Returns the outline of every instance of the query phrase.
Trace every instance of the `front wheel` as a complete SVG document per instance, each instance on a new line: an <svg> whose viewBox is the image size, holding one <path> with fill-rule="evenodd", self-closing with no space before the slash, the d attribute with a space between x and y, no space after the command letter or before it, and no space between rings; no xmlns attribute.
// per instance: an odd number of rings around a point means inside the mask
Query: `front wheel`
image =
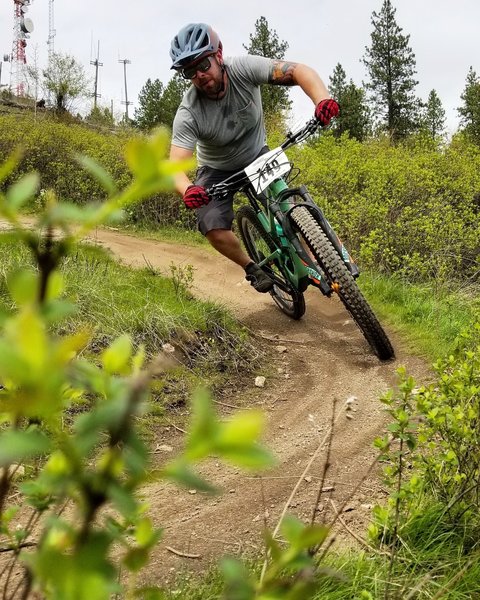
<svg viewBox="0 0 480 600"><path fill-rule="evenodd" d="M259 263L277 249L275 242L263 228L254 209L247 205L242 207L237 211L236 220L241 238L249 256L254 262ZM273 299L280 309L288 316L297 320L305 314L305 302L303 293L295 289L283 272L281 262L276 260L262 267L276 283L270 293Z"/></svg>
<svg viewBox="0 0 480 600"><path fill-rule="evenodd" d="M303 207L297 207L291 211L290 216L293 226L301 235L330 282L332 289L336 292L375 353L382 360L387 360L394 357L394 350L386 334L366 300L363 296L349 270L320 226L309 211Z"/></svg>

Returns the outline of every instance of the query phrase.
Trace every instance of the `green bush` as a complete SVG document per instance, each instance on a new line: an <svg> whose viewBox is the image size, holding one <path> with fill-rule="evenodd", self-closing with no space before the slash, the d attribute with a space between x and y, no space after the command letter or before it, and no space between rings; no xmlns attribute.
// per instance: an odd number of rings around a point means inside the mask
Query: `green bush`
<svg viewBox="0 0 480 600"><path fill-rule="evenodd" d="M361 266L390 274L395 272L412 281L466 279L478 280L480 269L480 150L459 133L447 146L439 147L423 136L412 137L402 145L392 147L387 139L375 139L362 143L344 136L337 140L329 132L289 151L294 164L302 170L295 183L305 183ZM77 153L88 155L105 167L119 187L129 184L130 175L123 158L123 149L132 132L120 129L114 133L102 133L78 123L65 124L44 116L36 120L28 113L24 115L0 115L0 160L4 160L21 140L25 148L25 155L15 178L36 168L41 174L41 187L54 189L60 198L80 204L105 199L105 193L95 180L78 168L74 158ZM175 226L190 229L195 227L194 216L185 209L176 194L165 191L152 195L141 203L126 209L130 222L154 227ZM273 129L269 132L271 146L281 143L282 132Z"/></svg>
<svg viewBox="0 0 480 600"><path fill-rule="evenodd" d="M434 364L437 377L435 383L420 389L416 397L416 406L421 418L418 435L420 446L416 461L429 491L445 508L446 518L455 525L461 518L468 520L469 536L477 540L480 527L480 323L460 336L456 352Z"/></svg>
<svg viewBox="0 0 480 600"><path fill-rule="evenodd" d="M123 156L127 139L122 134L107 136L75 123L63 123L52 118L40 118L36 122L30 113L25 116L11 115L0 115L0 161L4 162L20 142L23 148L23 158L14 174L16 178L34 170L40 173L40 187L44 189L54 189L59 198L79 204L105 200L106 196L105 190L90 175L80 168L75 158L77 154L87 155L101 164L112 176L119 187L124 187L132 180Z"/></svg>
<svg viewBox="0 0 480 600"><path fill-rule="evenodd" d="M144 410L153 376L163 377L171 362L165 354L148 363L144 346L135 347L129 335L120 335L100 353L95 364L83 355L91 338L87 328L68 334L58 333L58 327L76 308L64 295L64 281L59 266L81 237L106 221L120 209L170 185L177 167L165 160L167 137L159 135L149 140L133 141L127 147L126 158L133 176L131 184L119 192L106 171L89 159L82 162L109 193L107 201L100 206L78 208L57 202L53 193L48 190L46 205L33 229L22 227L18 211L38 190L39 178L36 172L22 177L4 194L0 192L0 213L13 229L9 237L29 251L36 268L21 266L8 274L7 280L13 311L0 317L0 541L3 558L1 587L3 598L24 598L36 596L61 600L106 600L114 596L162 598L161 589L140 590L136 575L148 562L150 553L162 534L155 526L137 492L144 483L161 477L205 492L213 488L194 472L194 465L211 454L247 468L260 468L272 465L272 457L257 442L263 419L258 411L239 412L224 423L218 420L206 393L198 393L192 403L192 416L183 451L156 473L149 463L149 451L139 431L137 417ZM0 169L0 182L14 171L19 156L12 156ZM90 407L79 415L75 409L80 402ZM73 423L71 428L64 418L69 409ZM176 294L183 295L181 276ZM79 227L72 233L71 223Z"/></svg>
<svg viewBox="0 0 480 600"><path fill-rule="evenodd" d="M316 200L325 210L327 217L363 267L378 269L386 273L400 273L415 281L433 278L442 279L471 277L478 279L480 268L480 149L458 136L446 147L438 148L422 137L413 138L406 144L392 148L387 140L377 139L363 143L344 137L337 141L330 135L324 135L295 152L295 164L302 170L301 179L307 186Z"/></svg>
<svg viewBox="0 0 480 600"><path fill-rule="evenodd" d="M480 529L480 323L458 337L456 352L434 363L435 377L431 384L418 388L412 378L407 376L404 370L400 370L400 381L397 392L386 395L383 400L392 419L387 437L375 441L387 461L385 469L386 483L392 491L388 507L376 509L377 523L370 528L374 538L382 533L384 541L391 544L405 538L406 532L417 531L415 523L422 520L424 514L431 512L441 515L436 519L437 532L450 532L462 538L464 551L477 547Z"/></svg>
<svg viewBox="0 0 480 600"><path fill-rule="evenodd" d="M107 195L104 189L91 175L80 168L76 159L77 155L87 155L105 168L112 177L117 187L122 188L131 183L131 174L124 158L126 144L132 137L132 131L119 129L112 133L104 133L76 122L65 123L47 115L39 115L35 121L32 113L18 115L14 114L0 114L0 162L5 161L15 148L21 144L23 148L23 157L14 174L7 180L7 184L34 170L40 173L40 189L53 189L60 199L80 205L104 201ZM167 190L160 193L156 192L142 202L126 208L126 214L130 222L149 225L154 227L168 225L191 228L195 226L193 215L185 209L177 194ZM135 136L142 140L143 135L139 133Z"/></svg>

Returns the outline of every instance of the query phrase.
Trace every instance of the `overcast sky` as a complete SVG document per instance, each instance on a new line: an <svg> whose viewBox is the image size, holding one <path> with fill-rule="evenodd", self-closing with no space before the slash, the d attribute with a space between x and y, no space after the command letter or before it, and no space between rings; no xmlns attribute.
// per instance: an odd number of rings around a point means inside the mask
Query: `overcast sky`
<svg viewBox="0 0 480 600"><path fill-rule="evenodd" d="M218 32L223 42L225 55L243 54L258 17L264 16L279 38L288 42L287 59L308 64L317 70L327 84L337 63L342 65L347 74L358 86L368 78L361 60L370 41L372 11L380 12L383 0L240 0L237 4L220 0L174 0L136 0L132 2L113 0L54 0L55 22L55 52L69 53L84 65L86 73L93 78L95 68L89 64L96 56L98 40L100 47L99 91L102 96L99 102L110 107L113 100L115 114L124 110L123 66L118 59L128 59L132 62L127 67L128 99L134 103L128 110L132 117L139 92L148 78L159 78L164 84L171 78L169 51L171 39L185 23L200 21L210 23ZM418 86L417 95L426 100L431 89L436 90L446 111L448 128L452 132L457 128L459 121L457 112L469 67L480 73L480 0L393 0L397 23L410 38L410 45L416 57ZM32 19L35 27L27 46L27 60L32 63L36 48L39 66L47 66L48 0L32 0L27 16ZM12 49L14 0L0 0L0 58ZM311 103L298 89L292 92L294 114L299 121L309 118L312 111ZM10 72L8 63L3 63L2 84L9 83Z"/></svg>

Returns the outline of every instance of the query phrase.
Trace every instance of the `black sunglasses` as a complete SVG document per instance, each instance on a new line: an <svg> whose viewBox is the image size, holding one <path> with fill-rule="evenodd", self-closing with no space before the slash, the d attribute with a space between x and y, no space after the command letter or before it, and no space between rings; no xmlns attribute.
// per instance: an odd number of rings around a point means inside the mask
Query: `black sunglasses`
<svg viewBox="0 0 480 600"><path fill-rule="evenodd" d="M197 71L203 72L207 72L211 66L211 62L209 56L203 58L200 62L193 66L182 69L181 73L184 79L190 80L196 76Z"/></svg>

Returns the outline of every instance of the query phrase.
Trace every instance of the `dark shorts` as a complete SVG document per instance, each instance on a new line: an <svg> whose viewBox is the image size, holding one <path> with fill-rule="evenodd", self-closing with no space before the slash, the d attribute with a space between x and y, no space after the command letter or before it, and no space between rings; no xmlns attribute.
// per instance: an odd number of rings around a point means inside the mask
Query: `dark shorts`
<svg viewBox="0 0 480 600"><path fill-rule="evenodd" d="M232 193L224 198L212 201L207 205L196 210L197 222L199 231L205 236L209 231L216 229L224 229L231 230L234 218L233 203L234 194ZM201 166L197 171L194 183L207 188L224 180L240 170L231 171L227 171L215 169L208 166ZM258 157L270 150L266 145L258 154Z"/></svg>

